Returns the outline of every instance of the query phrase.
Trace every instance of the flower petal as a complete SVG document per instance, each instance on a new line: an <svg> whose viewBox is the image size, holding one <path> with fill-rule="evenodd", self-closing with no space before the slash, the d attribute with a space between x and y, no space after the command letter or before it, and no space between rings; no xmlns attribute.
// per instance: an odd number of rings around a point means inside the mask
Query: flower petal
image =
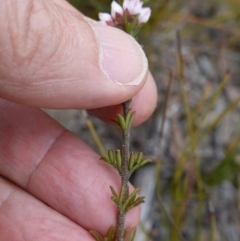
<svg viewBox="0 0 240 241"><path fill-rule="evenodd" d="M140 14L140 13L142 9L142 4L144 3L139 0L124 0L123 6L124 10L128 12L131 15L135 15Z"/></svg>
<svg viewBox="0 0 240 241"><path fill-rule="evenodd" d="M121 15L122 17L123 15L123 9L117 2L113 1L111 5L111 15L114 20L116 20L117 16Z"/></svg>
<svg viewBox="0 0 240 241"><path fill-rule="evenodd" d="M112 21L112 18L110 14L106 13L99 13L98 15L100 20L103 21Z"/></svg>
<svg viewBox="0 0 240 241"><path fill-rule="evenodd" d="M145 7L144 9L143 7L139 15L138 19L138 23L141 24L145 23L149 20L151 13L151 9L149 7Z"/></svg>
<svg viewBox="0 0 240 241"><path fill-rule="evenodd" d="M99 15L98 15L100 20L100 24L101 23L105 25L113 26L113 20L110 14L106 13L99 13Z"/></svg>

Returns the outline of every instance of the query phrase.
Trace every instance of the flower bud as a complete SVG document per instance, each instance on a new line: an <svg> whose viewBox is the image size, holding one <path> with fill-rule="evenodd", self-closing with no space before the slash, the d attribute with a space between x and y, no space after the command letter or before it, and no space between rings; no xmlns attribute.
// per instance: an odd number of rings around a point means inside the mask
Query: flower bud
<svg viewBox="0 0 240 241"><path fill-rule="evenodd" d="M140 14L140 13L142 9L142 5L143 3L139 0L124 0L123 4L123 8L125 12L126 10L128 14L131 15L135 15Z"/></svg>
<svg viewBox="0 0 240 241"><path fill-rule="evenodd" d="M116 20L121 17L123 16L123 9L117 2L113 1L111 5L111 15L114 20Z"/></svg>
<svg viewBox="0 0 240 241"><path fill-rule="evenodd" d="M149 20L151 13L151 9L149 7L145 7L144 9L143 7L139 15L138 20L138 24L142 24L147 22Z"/></svg>
<svg viewBox="0 0 240 241"><path fill-rule="evenodd" d="M112 25L113 24L113 20L110 14L106 13L99 13L99 15L98 15L101 22L102 23L108 25Z"/></svg>

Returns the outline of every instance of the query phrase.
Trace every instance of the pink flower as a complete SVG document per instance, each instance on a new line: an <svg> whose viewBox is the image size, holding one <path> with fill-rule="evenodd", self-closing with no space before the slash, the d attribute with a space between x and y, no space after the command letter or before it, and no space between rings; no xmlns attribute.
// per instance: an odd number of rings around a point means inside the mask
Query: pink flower
<svg viewBox="0 0 240 241"><path fill-rule="evenodd" d="M113 1L111 5L111 15L114 20L118 20L117 19L122 17L123 15L123 9L117 2Z"/></svg>
<svg viewBox="0 0 240 241"><path fill-rule="evenodd" d="M142 7L143 3L141 0L124 0L123 3L123 7L119 5L116 1L112 1L111 8L111 15L107 13L99 13L99 16L100 22L106 25L114 26L120 28L124 30L126 30L126 26L130 26L126 24L130 24L137 19L137 23L135 24L136 25L131 27L131 30L128 29L128 33L146 23L149 19L151 14L151 11L149 7L144 8Z"/></svg>
<svg viewBox="0 0 240 241"><path fill-rule="evenodd" d="M99 13L99 16L98 14L101 23L108 25L113 25L113 20L111 15L107 13Z"/></svg>
<svg viewBox="0 0 240 241"><path fill-rule="evenodd" d="M142 8L140 13L138 17L138 24L142 24L147 22L149 20L151 13L151 9L148 7L144 7L146 8Z"/></svg>
<svg viewBox="0 0 240 241"><path fill-rule="evenodd" d="M140 14L142 8L142 4L144 4L139 0L124 0L123 5L123 9L128 12L129 15L135 15Z"/></svg>

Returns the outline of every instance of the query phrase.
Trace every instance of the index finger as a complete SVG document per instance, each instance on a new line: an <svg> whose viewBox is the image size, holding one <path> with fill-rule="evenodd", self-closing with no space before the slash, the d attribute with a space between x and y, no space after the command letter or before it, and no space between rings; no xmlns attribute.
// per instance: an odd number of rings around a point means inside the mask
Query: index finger
<svg viewBox="0 0 240 241"><path fill-rule="evenodd" d="M115 204L111 200L110 184L119 192L120 186L120 179L116 171L111 167L105 163L99 160L99 156L80 140L61 126L40 110L2 100L0 102L0 167L1 165L0 174L62 214L69 218L86 229L93 229L105 234L109 227L116 223L116 217L117 209ZM136 226L139 218L139 208L134 208L129 214L126 224L129 227Z"/></svg>

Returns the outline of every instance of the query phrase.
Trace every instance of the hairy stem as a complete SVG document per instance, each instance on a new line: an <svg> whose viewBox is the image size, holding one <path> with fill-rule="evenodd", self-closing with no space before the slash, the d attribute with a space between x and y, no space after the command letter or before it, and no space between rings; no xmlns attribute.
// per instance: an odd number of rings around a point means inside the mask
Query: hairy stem
<svg viewBox="0 0 240 241"><path fill-rule="evenodd" d="M128 164L130 149L130 128L128 127L123 131L122 150L122 161L123 161L120 176L121 174L121 184L125 191L124 190L123 201L125 201L126 200L129 194L129 190L128 185L129 177ZM126 212L123 209L122 211L119 207L118 221L117 228L116 240L119 241L123 241L124 233L124 228ZM123 115L125 119L127 114L129 107L131 100L128 100L130 101L127 101L122 104L123 108Z"/></svg>

